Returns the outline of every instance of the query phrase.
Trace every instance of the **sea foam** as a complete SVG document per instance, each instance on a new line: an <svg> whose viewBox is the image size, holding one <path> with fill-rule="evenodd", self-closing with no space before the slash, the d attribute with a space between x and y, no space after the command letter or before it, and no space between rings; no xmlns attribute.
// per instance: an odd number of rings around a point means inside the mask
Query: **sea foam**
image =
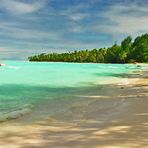
<svg viewBox="0 0 148 148"><path fill-rule="evenodd" d="M17 66L7 66L7 68L13 69L17 69L16 70L21 68Z"/></svg>
<svg viewBox="0 0 148 148"><path fill-rule="evenodd" d="M28 114L32 111L33 107L34 106L30 104L26 104L24 105L18 109L16 110L12 110L14 111L4 113L0 113L0 122L3 122L9 120L16 119L24 115Z"/></svg>

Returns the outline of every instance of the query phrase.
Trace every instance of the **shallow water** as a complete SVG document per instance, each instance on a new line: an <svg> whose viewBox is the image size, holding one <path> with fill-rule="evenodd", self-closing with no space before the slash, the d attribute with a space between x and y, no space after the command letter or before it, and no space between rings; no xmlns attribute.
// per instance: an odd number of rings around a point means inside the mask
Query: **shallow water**
<svg viewBox="0 0 148 148"><path fill-rule="evenodd" d="M77 94L85 92L84 90L98 85L114 83L119 83L122 76L129 73L134 70L139 70L140 68L133 65L123 64L125 65L117 64L96 64L62 63L52 63L46 62L42 63L37 62L17 61L2 61L6 65L0 68L0 120L4 120L3 119L6 115L5 120L18 117L23 115L22 110L29 110L31 109L36 111L41 109L42 104L46 104L46 102L50 103L50 100L61 98L71 98ZM49 114L45 110L41 113L46 116ZM14 114L18 111L16 117ZM24 105L28 106L24 109ZM30 105L32 108L28 108Z"/></svg>

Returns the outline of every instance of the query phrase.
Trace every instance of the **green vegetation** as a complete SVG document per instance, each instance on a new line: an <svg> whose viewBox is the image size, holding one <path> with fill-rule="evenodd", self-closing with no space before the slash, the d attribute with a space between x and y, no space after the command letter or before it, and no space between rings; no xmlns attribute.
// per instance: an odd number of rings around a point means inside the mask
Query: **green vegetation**
<svg viewBox="0 0 148 148"><path fill-rule="evenodd" d="M139 36L132 42L132 38L129 36L122 41L121 44L121 45L114 44L112 47L108 48L104 48L89 50L85 50L77 51L66 53L59 53L61 54L55 53L51 53L47 54L43 53L42 54L29 57L29 61L45 61L64 62L77 62L84 63L82 62L101 63L124 63L143 62L148 62L148 34L146 33L145 35Z"/></svg>

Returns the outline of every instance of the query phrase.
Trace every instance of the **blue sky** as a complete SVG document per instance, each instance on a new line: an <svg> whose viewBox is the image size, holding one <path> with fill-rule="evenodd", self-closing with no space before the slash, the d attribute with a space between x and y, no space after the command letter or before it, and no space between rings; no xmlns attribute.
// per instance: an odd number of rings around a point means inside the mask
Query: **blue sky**
<svg viewBox="0 0 148 148"><path fill-rule="evenodd" d="M111 46L116 40L119 44L123 38L129 35L135 37L144 33L148 32L148 0L0 0L0 59L26 59L28 56L44 52L66 52L76 50L86 49L90 49Z"/></svg>

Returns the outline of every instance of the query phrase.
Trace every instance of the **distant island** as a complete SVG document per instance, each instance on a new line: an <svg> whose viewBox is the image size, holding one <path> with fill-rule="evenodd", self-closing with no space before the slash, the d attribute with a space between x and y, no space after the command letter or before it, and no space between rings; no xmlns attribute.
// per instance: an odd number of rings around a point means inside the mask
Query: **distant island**
<svg viewBox="0 0 148 148"><path fill-rule="evenodd" d="M88 63L137 63L135 62L144 63L148 63L148 33L147 33L140 36L136 37L134 41L132 43L132 38L133 37L129 36L122 41L120 46L115 43L112 47L107 48L103 48L90 50L86 49L86 50L77 51L66 53L50 53L48 54L44 53L37 55L29 57L28 56L29 61L34 61L59 62L69 62Z"/></svg>

